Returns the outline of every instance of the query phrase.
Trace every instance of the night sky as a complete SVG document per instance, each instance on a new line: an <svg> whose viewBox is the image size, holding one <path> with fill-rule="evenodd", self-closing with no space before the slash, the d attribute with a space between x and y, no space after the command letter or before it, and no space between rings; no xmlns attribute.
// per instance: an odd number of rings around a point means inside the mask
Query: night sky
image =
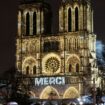
<svg viewBox="0 0 105 105"><path fill-rule="evenodd" d="M18 1L14 0L4 0L0 1L0 75L5 71L10 69L11 67L15 66L15 41L17 30L17 13ZM97 36L97 40L102 40L105 44L105 0L93 0L92 3L93 1L94 15L94 32ZM59 0L48 0L49 3L51 1L51 4L53 7L54 12L56 10L56 6L59 4ZM53 19L53 26L56 26L57 22L56 23ZM55 15L58 13L56 12L53 14ZM56 28L54 28L52 29L56 31ZM53 17L56 18L56 17L57 16Z"/></svg>

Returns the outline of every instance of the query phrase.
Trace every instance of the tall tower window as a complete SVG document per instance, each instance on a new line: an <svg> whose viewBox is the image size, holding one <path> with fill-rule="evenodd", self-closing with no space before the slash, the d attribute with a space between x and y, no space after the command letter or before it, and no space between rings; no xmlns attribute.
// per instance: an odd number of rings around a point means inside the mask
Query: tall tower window
<svg viewBox="0 0 105 105"><path fill-rule="evenodd" d="M68 11L68 32L71 32L71 28L72 27L71 24L72 26L71 22L71 18L72 20L71 15L72 17L71 12L71 8L69 8Z"/></svg>
<svg viewBox="0 0 105 105"><path fill-rule="evenodd" d="M51 33L51 29L52 21L52 14L50 10L44 10L44 33L47 34Z"/></svg>
<svg viewBox="0 0 105 105"><path fill-rule="evenodd" d="M79 64L76 64L76 72L79 72Z"/></svg>
<svg viewBox="0 0 105 105"><path fill-rule="evenodd" d="M33 69L33 74L36 74L36 66L34 66Z"/></svg>
<svg viewBox="0 0 105 105"><path fill-rule="evenodd" d="M26 74L29 75L29 66L27 66L26 69Z"/></svg>
<svg viewBox="0 0 105 105"><path fill-rule="evenodd" d="M36 33L36 12L34 12L33 15L33 35L37 34Z"/></svg>
<svg viewBox="0 0 105 105"><path fill-rule="evenodd" d="M29 35L30 29L30 20L29 22L30 18L29 13L27 13L26 16L26 35Z"/></svg>
<svg viewBox="0 0 105 105"><path fill-rule="evenodd" d="M76 6L75 11L75 31L78 31L78 8Z"/></svg>
<svg viewBox="0 0 105 105"><path fill-rule="evenodd" d="M70 64L69 64L69 71L70 73L72 69L72 65Z"/></svg>

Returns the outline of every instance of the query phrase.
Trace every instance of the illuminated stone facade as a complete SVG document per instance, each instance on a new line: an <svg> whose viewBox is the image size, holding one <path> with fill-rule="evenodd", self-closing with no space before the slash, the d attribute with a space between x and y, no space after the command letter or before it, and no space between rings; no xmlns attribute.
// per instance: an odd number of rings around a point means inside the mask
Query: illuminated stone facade
<svg viewBox="0 0 105 105"><path fill-rule="evenodd" d="M55 78L61 76L61 77L65 77L65 84L63 85L59 85L55 84L51 85L48 82L46 78L45 83L46 81L47 85L35 86L36 85L30 86L30 91L35 94L33 95L41 99L48 99L52 98L56 99L75 98L76 98L83 94L87 94L89 90L92 85L92 79L97 77L96 73L97 75L96 54L96 36L93 32L93 12L90 1L85 0L71 0L73 1L68 1L62 2L59 6L59 13L58 11L59 17L59 32L56 34L52 34L51 31L51 22L52 24L51 16L52 14L50 6L48 4L39 2L30 2L19 5L18 18L18 26L17 45L16 43L17 48L16 52L17 64L17 68L25 75L29 77L35 78L37 77L39 78L44 77L48 78L55 77ZM60 80L57 81L60 82Z"/></svg>

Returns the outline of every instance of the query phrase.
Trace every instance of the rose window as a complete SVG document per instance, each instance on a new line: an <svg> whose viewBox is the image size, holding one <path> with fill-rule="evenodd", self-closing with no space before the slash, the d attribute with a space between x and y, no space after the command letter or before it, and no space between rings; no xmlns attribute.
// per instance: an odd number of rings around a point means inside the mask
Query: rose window
<svg viewBox="0 0 105 105"><path fill-rule="evenodd" d="M60 64L58 59L56 57L53 57L49 58L46 62L46 70L52 72L56 72L59 68Z"/></svg>

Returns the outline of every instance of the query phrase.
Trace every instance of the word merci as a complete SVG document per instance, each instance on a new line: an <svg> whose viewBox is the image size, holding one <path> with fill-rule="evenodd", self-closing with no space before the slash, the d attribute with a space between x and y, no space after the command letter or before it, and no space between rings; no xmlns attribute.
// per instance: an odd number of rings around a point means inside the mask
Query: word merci
<svg viewBox="0 0 105 105"><path fill-rule="evenodd" d="M46 85L65 85L65 77L44 77L40 78L35 78L35 86Z"/></svg>

